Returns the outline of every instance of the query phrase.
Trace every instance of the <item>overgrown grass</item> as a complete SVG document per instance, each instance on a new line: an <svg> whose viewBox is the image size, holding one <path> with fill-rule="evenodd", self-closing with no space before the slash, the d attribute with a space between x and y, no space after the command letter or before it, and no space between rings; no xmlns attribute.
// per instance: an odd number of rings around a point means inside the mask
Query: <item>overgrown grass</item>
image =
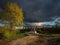
<svg viewBox="0 0 60 45"><path fill-rule="evenodd" d="M23 33L16 33L15 31L11 32L10 31L6 31L4 35L5 39L11 40L24 37L27 36Z"/></svg>
<svg viewBox="0 0 60 45"><path fill-rule="evenodd" d="M60 45L60 38L54 38L50 40L53 45Z"/></svg>
<svg viewBox="0 0 60 45"><path fill-rule="evenodd" d="M57 43L60 43L60 38L56 39L55 39Z"/></svg>
<svg viewBox="0 0 60 45"><path fill-rule="evenodd" d="M22 33L17 30L10 31L9 29L4 27L0 27L0 39L11 40L18 39L16 38L21 38L27 36L25 33Z"/></svg>
<svg viewBox="0 0 60 45"><path fill-rule="evenodd" d="M4 39L11 40L24 37L28 35L28 34L23 33L25 32L28 31L26 32L31 31L27 29L27 30L17 30L11 31L7 28L3 27L0 27L0 39ZM38 33L40 34L36 34L34 35L43 36L59 36L60 38L60 34L56 34L46 33ZM40 32L41 32L41 31L40 30Z"/></svg>
<svg viewBox="0 0 60 45"><path fill-rule="evenodd" d="M60 37L60 34L37 34L35 35L42 36L51 36L56 37Z"/></svg>

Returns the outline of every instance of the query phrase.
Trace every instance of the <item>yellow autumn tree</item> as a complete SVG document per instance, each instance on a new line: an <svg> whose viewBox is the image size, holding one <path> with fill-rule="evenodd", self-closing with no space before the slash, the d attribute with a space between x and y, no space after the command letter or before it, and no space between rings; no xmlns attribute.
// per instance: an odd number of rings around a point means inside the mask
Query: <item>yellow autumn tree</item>
<svg viewBox="0 0 60 45"><path fill-rule="evenodd" d="M22 8L17 5L16 3L11 3L9 1L5 7L5 9L2 16L2 20L6 22L8 22L9 26L10 29L13 30L14 30L16 25L23 25L23 13Z"/></svg>

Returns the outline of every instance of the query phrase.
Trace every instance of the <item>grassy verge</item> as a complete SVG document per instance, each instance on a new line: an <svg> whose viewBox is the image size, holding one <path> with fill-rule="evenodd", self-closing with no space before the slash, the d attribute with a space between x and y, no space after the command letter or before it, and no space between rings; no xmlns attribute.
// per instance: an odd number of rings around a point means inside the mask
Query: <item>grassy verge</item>
<svg viewBox="0 0 60 45"><path fill-rule="evenodd" d="M60 37L60 34L32 34L38 36L49 37Z"/></svg>
<svg viewBox="0 0 60 45"><path fill-rule="evenodd" d="M11 31L8 29L4 27L0 27L0 39L9 40L13 40L19 38L21 38L26 36L28 36L24 33L19 32L19 30L15 30Z"/></svg>

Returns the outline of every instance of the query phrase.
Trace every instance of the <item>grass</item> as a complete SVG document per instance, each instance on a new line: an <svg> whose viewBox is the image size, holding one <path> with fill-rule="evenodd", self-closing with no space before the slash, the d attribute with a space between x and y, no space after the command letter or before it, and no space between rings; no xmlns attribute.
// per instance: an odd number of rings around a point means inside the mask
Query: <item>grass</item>
<svg viewBox="0 0 60 45"><path fill-rule="evenodd" d="M13 40L27 36L25 33L18 32L18 33L16 31L10 32L8 31L8 33L7 32L5 33L6 35L4 35L6 40L7 39L7 40ZM6 33L7 33L7 34Z"/></svg>
<svg viewBox="0 0 60 45"><path fill-rule="evenodd" d="M46 36L44 37L51 36L56 37L60 37L60 34L36 34L34 35L41 36Z"/></svg>
<svg viewBox="0 0 60 45"><path fill-rule="evenodd" d="M4 27L0 27L0 32L1 34L0 33L1 38L3 38L9 40L14 40L15 39L24 37L28 35L29 34L22 33L18 31L14 31L10 32L9 29L8 29ZM40 33L42 34L35 34L33 35L44 36L56 36L60 37L60 34L44 34ZM2 33L3 37L1 36Z"/></svg>
<svg viewBox="0 0 60 45"><path fill-rule="evenodd" d="M21 38L27 36L25 33L22 33L16 30L11 31L7 28L3 27L0 27L0 38L6 40L13 40L19 38ZM1 37L1 35L2 35L2 36Z"/></svg>
<svg viewBox="0 0 60 45"><path fill-rule="evenodd" d="M56 40L56 43L60 43L60 38L54 40Z"/></svg>

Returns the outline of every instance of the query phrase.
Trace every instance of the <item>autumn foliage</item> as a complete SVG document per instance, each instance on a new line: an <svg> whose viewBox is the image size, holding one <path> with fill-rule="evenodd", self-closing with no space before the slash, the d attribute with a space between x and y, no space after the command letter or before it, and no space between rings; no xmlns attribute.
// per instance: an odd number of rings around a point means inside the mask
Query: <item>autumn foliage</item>
<svg viewBox="0 0 60 45"><path fill-rule="evenodd" d="M2 20L8 22L8 23L10 27L10 29L15 28L16 25L23 25L23 13L22 8L17 5L16 3L11 3L9 1L5 7L5 9L2 16Z"/></svg>

